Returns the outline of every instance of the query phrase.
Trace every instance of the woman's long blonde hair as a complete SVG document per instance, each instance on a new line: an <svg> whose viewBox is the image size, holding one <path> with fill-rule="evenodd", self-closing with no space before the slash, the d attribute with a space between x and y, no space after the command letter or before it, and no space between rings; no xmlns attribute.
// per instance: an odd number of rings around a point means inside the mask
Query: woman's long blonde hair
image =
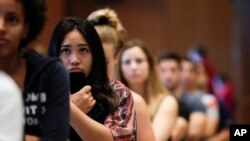
<svg viewBox="0 0 250 141"><path fill-rule="evenodd" d="M156 61L144 42L140 40L136 39L135 39L127 42L123 48L121 49L119 58L118 63L116 67L116 76L118 80L119 80L127 86L128 86L128 82L127 81L124 77L121 70L121 58L125 50L135 47L139 47L145 54L149 65L149 76L146 83L145 87L146 95L145 100L147 103L149 107L150 112L152 117L156 111L155 110L157 109L158 103L157 99L159 95L163 94L168 95L169 93L159 79L159 77L156 68Z"/></svg>

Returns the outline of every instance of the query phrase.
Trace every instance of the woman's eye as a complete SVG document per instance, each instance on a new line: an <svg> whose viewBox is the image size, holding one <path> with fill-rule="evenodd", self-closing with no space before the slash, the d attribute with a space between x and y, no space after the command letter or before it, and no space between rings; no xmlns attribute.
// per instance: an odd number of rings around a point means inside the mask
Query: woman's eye
<svg viewBox="0 0 250 141"><path fill-rule="evenodd" d="M62 48L60 51L60 53L64 53L65 55L65 53L69 53L70 50L67 48Z"/></svg>
<svg viewBox="0 0 250 141"><path fill-rule="evenodd" d="M128 65L130 64L130 60L126 60L122 62L123 64Z"/></svg>
<svg viewBox="0 0 250 141"><path fill-rule="evenodd" d="M143 59L136 59L136 63L138 63L138 64L143 62Z"/></svg>
<svg viewBox="0 0 250 141"><path fill-rule="evenodd" d="M85 48L80 48L80 52L83 53L88 53L89 51L89 49Z"/></svg>
<svg viewBox="0 0 250 141"><path fill-rule="evenodd" d="M13 15L9 15L8 17L7 15L6 22L12 25L16 24L19 20L18 20L17 16Z"/></svg>

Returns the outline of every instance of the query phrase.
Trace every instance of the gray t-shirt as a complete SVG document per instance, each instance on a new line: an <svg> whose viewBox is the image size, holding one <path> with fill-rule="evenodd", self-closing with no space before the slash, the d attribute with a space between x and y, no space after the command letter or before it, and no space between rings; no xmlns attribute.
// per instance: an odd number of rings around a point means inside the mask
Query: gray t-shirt
<svg viewBox="0 0 250 141"><path fill-rule="evenodd" d="M192 95L187 92L185 92L181 95L180 100L180 101L189 106L191 114L193 112L199 112L206 113L206 106L203 104L201 98L202 100L202 96L200 95Z"/></svg>
<svg viewBox="0 0 250 141"><path fill-rule="evenodd" d="M219 105L217 100L215 96L212 95L202 91L197 91L193 94L188 94L190 93L186 92L181 96L180 100L185 103L189 106L190 106L190 111L193 112L197 111L205 113L208 117L210 117L218 119L219 117Z"/></svg>

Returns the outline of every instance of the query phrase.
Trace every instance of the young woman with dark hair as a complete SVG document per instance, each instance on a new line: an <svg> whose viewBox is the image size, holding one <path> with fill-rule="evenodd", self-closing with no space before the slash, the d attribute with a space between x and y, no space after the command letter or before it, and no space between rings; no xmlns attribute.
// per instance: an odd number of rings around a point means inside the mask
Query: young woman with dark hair
<svg viewBox="0 0 250 141"><path fill-rule="evenodd" d="M24 102L25 126L25 140L30 141L39 140L43 141L54 140L66 141L68 136L69 124L69 82L67 73L59 59L51 59L47 57L44 57L33 51L25 48L26 46L38 36L43 29L46 19L45 13L47 8L45 0L0 0L0 51L0 70L4 71L13 78L21 90Z"/></svg>
<svg viewBox="0 0 250 141"><path fill-rule="evenodd" d="M92 12L88 17L87 20L94 25L95 28L101 40L108 66L108 70L109 78L111 79L115 79L114 72L115 66L117 62L117 57L118 59L120 49L123 47L124 34L126 33L124 28L115 10L108 8L103 8ZM137 141L155 141L155 138L153 132L152 125L150 120L150 116L145 100L138 94L131 90L132 96L133 96L135 111L136 111L137 127L137 132L136 137Z"/></svg>
<svg viewBox="0 0 250 141"><path fill-rule="evenodd" d="M108 77L107 68L107 64L101 41L96 31L92 25L86 21L81 19L68 17L59 22L54 31L51 40L49 50L49 56L54 57L58 57L61 59L69 73L71 85L71 124L72 128L70 134L70 139L74 141L82 140L89 141L96 141L100 140L105 141L128 141L135 140L136 129L135 122L135 115L133 107L133 100L130 91L123 85L117 81L110 81Z"/></svg>

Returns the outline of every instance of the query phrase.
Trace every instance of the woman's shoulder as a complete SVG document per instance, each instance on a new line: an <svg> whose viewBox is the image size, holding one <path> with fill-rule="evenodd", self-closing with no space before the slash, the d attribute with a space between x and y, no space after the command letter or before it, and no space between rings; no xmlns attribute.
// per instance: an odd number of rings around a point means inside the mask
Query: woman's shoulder
<svg viewBox="0 0 250 141"><path fill-rule="evenodd" d="M51 57L41 55L35 51L29 50L23 55L26 60L27 64L27 73L28 71L26 78L26 89L30 89L31 87L31 85L39 84L40 85L46 85L55 84L55 81L57 85L58 84L62 82L67 83L68 83L68 74L60 59L56 58L49 58ZM44 81L39 81L42 80Z"/></svg>
<svg viewBox="0 0 250 141"><path fill-rule="evenodd" d="M129 88L124 85L124 84L119 81L115 80L110 80L110 84L111 88L115 91L118 91L128 93L131 95L131 92Z"/></svg>
<svg viewBox="0 0 250 141"><path fill-rule="evenodd" d="M146 106L146 103L142 96L135 92L131 90L131 93L133 97L135 103L138 103L139 105L143 104L144 105L145 104Z"/></svg>
<svg viewBox="0 0 250 141"><path fill-rule="evenodd" d="M162 104L162 107L170 107L175 108L173 107L177 108L178 107L178 103L176 98L174 96L170 95L164 95L161 104L162 102L161 106Z"/></svg>
<svg viewBox="0 0 250 141"><path fill-rule="evenodd" d="M162 94L163 95L159 95L159 97L157 107L155 111L156 111L154 115L155 116L156 114L167 115L171 114L176 115L178 114L178 105L177 101L174 96L170 95Z"/></svg>
<svg viewBox="0 0 250 141"><path fill-rule="evenodd" d="M27 67L33 70L34 71L44 71L48 70L48 72L50 72L54 70L56 71L63 70L65 69L62 63L59 58L55 57L53 58L39 54L39 53L33 50L27 50L23 53L24 55L22 56L24 56L27 62Z"/></svg>
<svg viewBox="0 0 250 141"><path fill-rule="evenodd" d="M149 113L147 104L145 100L144 100L142 96L135 92L131 90L132 95L133 97L135 108L137 113L142 113L142 115L148 114Z"/></svg>
<svg viewBox="0 0 250 141"><path fill-rule="evenodd" d="M110 80L110 85L116 95L117 94L120 98L121 100L124 99L132 99L132 97L131 90L122 83L120 81L114 80Z"/></svg>
<svg viewBox="0 0 250 141"><path fill-rule="evenodd" d="M21 92L15 81L6 73L0 70L0 95L2 99L5 98L7 98L11 100L12 98L12 101L14 96L14 99L19 97L20 94L21 96Z"/></svg>

